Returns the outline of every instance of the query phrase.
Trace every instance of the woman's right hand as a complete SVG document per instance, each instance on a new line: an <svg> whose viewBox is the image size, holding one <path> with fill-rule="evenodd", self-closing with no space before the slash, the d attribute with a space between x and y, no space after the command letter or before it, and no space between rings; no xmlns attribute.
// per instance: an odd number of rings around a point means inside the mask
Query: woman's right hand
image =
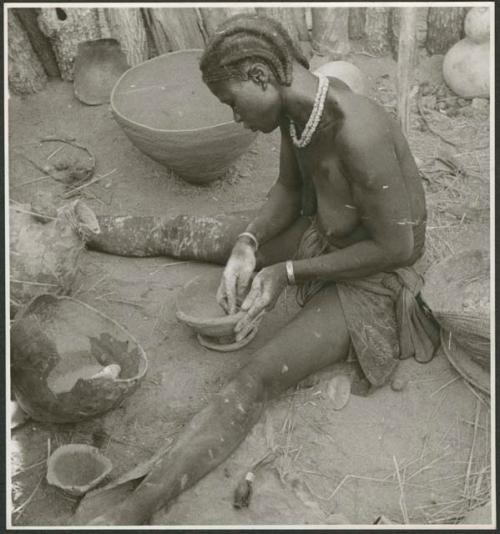
<svg viewBox="0 0 500 534"><path fill-rule="evenodd" d="M216 295L217 301L228 314L233 314L236 312L237 302L243 300L249 288L251 279L256 266L256 259L254 246L242 240L236 242L229 259L224 270L220 284Z"/></svg>

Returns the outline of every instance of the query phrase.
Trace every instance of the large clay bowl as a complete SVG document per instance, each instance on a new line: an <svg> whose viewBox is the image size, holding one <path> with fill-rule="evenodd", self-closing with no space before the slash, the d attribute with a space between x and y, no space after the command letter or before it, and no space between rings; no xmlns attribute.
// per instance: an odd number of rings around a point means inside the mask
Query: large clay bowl
<svg viewBox="0 0 500 534"><path fill-rule="evenodd" d="M195 49L168 53L149 60L125 72L114 87L111 96L111 107L115 118L133 144L144 153L172 170L179 176L191 183L204 184L222 176L227 167L247 150L257 134L235 122L229 106L221 104L203 83L198 63L203 51Z"/></svg>
<svg viewBox="0 0 500 534"><path fill-rule="evenodd" d="M147 369L147 360L143 349L126 329L110 318L86 304L68 297L60 297L46 294L37 297L17 315L11 329L11 375L14 394L21 408L35 420L61 423L78 421L101 414L116 407L136 390Z"/></svg>

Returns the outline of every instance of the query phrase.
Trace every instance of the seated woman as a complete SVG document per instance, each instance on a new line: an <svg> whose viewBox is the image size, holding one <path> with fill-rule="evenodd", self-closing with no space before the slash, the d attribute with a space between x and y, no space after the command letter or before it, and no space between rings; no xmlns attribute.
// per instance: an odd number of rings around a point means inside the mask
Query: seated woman
<svg viewBox="0 0 500 534"><path fill-rule="evenodd" d="M101 233L89 244L95 249L122 255L163 255L226 264L217 297L228 313L234 311L238 301L246 314L236 327L239 340L245 336L255 319L273 307L286 285L296 285L302 310L255 355L191 422L169 451L128 498L92 522L100 525L138 524L224 461L245 437L262 412L265 401L322 368L350 357L357 360L367 380L376 388L388 382L400 359L413 356L422 363L432 358L436 342L436 330L418 295L423 282L412 266L424 251L426 212L424 193L417 167L398 124L375 102L351 92L342 82L311 74L307 60L295 47L285 30L275 20L248 14L232 17L221 25L206 48L200 65L204 81L219 100L232 107L235 120L250 129L266 133L281 129L280 175L259 212L250 220L248 215L214 217L212 226L194 217L100 217Z"/></svg>

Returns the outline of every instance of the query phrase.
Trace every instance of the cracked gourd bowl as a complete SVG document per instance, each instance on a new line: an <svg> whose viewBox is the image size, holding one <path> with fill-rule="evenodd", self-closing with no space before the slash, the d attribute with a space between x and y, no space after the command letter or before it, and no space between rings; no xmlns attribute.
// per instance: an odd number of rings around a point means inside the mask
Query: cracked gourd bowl
<svg viewBox="0 0 500 534"><path fill-rule="evenodd" d="M84 303L69 297L61 297L45 294L36 298L16 315L11 331L11 378L14 394L20 406L35 420L60 423L75 422L101 414L116 407L137 389L147 370L147 360L143 349L125 328L99 311Z"/></svg>
<svg viewBox="0 0 500 534"><path fill-rule="evenodd" d="M111 107L114 117L132 143L145 154L174 171L177 175L191 183L198 184L207 183L222 176L227 167L247 150L257 134L235 122L229 106L221 104L203 83L199 63L202 50L195 49L172 52L156 57L126 71L117 82L111 94Z"/></svg>
<svg viewBox="0 0 500 534"><path fill-rule="evenodd" d="M177 318L182 322L188 325L197 335L198 341L204 346L213 350L224 352L236 350L248 344L257 334L258 323L254 327L244 339L240 341L235 340L234 328L239 320L244 316L244 312L227 315L216 300L216 294L221 278L223 270L219 268L210 268L207 272L192 279L180 290L177 296Z"/></svg>

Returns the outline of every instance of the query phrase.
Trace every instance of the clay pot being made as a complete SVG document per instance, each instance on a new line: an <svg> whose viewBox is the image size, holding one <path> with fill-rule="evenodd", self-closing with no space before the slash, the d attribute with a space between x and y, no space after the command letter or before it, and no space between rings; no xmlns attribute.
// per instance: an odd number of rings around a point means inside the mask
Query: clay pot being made
<svg viewBox="0 0 500 534"><path fill-rule="evenodd" d="M112 92L111 105L114 117L132 143L145 154L172 170L180 177L191 183L205 184L222 176L230 164L247 151L257 134L235 122L230 107L219 102L203 82L199 65L202 50L195 49L178 51L161 55L130 69L119 79Z"/></svg>
<svg viewBox="0 0 500 534"><path fill-rule="evenodd" d="M257 334L258 323L241 342L236 342L234 328L239 320L244 316L244 312L240 311L228 316L216 300L216 292L222 276L222 270L217 267L204 274L196 277L182 288L177 297L177 318L192 329L196 333L198 341L204 346L213 350L224 352L236 350L248 344Z"/></svg>

